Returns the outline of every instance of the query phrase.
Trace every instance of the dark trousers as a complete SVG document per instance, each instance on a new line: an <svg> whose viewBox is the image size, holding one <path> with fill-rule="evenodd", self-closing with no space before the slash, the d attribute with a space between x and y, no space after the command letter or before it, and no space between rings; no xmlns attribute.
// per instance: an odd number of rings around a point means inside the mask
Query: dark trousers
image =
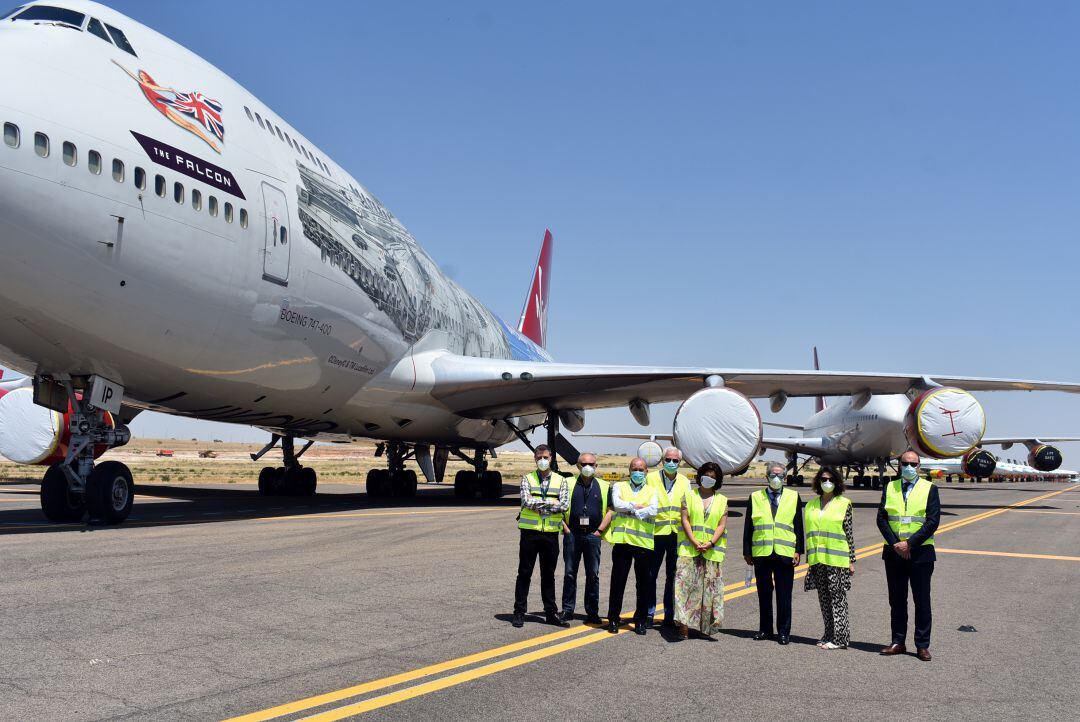
<svg viewBox="0 0 1080 722"><path fill-rule="evenodd" d="M572 615L575 611L577 591L577 576L580 562L583 556L586 579L584 598L584 606L587 616L594 617L599 616L599 571L601 552L601 539L592 534L576 531L563 535L564 577L562 591L562 608L564 615Z"/></svg>
<svg viewBox="0 0 1080 722"><path fill-rule="evenodd" d="M917 563L901 558L897 553L889 553L884 556L891 616L892 643L905 644L907 634L908 614L908 590L909 584L915 609L915 618L914 640L916 648L929 648L930 642L932 617L931 610L931 578L934 568L934 562Z"/></svg>
<svg viewBox="0 0 1080 722"><path fill-rule="evenodd" d="M663 596L664 610L664 620L671 622L674 617L674 581L677 558L678 533L654 536L654 547L650 564L650 594L647 613L647 619L652 620L655 613L657 602L657 584L660 570L666 558L666 571Z"/></svg>
<svg viewBox="0 0 1080 722"><path fill-rule="evenodd" d="M647 609L650 597L649 591L651 550L622 543L612 546L612 564L608 616L609 621L620 622L623 598L626 584L631 566L634 567L636 592L635 622L644 623L648 618Z"/></svg>
<svg viewBox="0 0 1080 722"><path fill-rule="evenodd" d="M552 615L559 613L556 601L554 576L559 553L559 533L522 529L520 533L519 552L519 563L516 581L514 614L526 614L531 577L538 556L540 564L540 585L545 614Z"/></svg>
<svg viewBox="0 0 1080 722"><path fill-rule="evenodd" d="M791 625L791 604L794 570L793 559L775 554L765 557L753 557L753 561L759 604L759 631L769 634L773 633L773 593L775 588L776 602L776 632L782 636L789 636Z"/></svg>

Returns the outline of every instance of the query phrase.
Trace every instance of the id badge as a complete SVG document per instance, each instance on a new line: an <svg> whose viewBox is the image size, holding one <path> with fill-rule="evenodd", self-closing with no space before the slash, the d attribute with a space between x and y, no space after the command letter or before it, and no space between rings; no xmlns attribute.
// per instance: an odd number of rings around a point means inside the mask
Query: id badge
<svg viewBox="0 0 1080 722"><path fill-rule="evenodd" d="M908 524L912 523L912 517L910 516L901 516L900 520L902 525L903 524Z"/></svg>
<svg viewBox="0 0 1080 722"><path fill-rule="evenodd" d="M579 519L579 525L584 528L589 526L590 522L590 518L587 516L580 516Z"/></svg>

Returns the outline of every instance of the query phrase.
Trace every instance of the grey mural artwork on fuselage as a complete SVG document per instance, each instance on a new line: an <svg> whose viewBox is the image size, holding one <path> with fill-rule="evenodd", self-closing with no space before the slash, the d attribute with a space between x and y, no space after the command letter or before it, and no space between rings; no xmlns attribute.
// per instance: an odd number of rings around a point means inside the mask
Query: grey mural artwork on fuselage
<svg viewBox="0 0 1080 722"><path fill-rule="evenodd" d="M408 342L416 342L430 329L446 330L450 341L450 351L467 356L505 358L510 357L510 349L498 319L443 273L397 219L373 196L364 189L343 186L297 161L302 185L297 187L299 216L305 237L320 249L322 261L343 273L371 299Z"/></svg>

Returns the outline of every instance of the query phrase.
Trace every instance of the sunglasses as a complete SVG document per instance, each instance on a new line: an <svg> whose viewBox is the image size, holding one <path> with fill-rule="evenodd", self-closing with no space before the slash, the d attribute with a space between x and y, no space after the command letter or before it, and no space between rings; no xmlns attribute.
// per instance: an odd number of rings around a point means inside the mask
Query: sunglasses
<svg viewBox="0 0 1080 722"><path fill-rule="evenodd" d="M917 462L901 462L900 466L903 467L908 467L915 468L919 467Z"/></svg>

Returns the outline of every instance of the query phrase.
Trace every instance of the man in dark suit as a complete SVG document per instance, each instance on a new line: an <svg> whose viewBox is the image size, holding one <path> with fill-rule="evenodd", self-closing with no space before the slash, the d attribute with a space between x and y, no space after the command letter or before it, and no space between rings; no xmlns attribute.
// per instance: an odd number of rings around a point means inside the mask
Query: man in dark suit
<svg viewBox="0 0 1080 722"><path fill-rule="evenodd" d="M882 655L905 654L908 616L908 590L909 584L915 608L914 639L918 658L923 661L931 661L929 649L931 630L931 581L936 559L933 535L940 522L940 503L938 490L934 484L919 477L920 456L910 449L899 457L901 478L885 485L877 516L877 525L885 541L883 553L891 612L892 643L880 651Z"/></svg>

